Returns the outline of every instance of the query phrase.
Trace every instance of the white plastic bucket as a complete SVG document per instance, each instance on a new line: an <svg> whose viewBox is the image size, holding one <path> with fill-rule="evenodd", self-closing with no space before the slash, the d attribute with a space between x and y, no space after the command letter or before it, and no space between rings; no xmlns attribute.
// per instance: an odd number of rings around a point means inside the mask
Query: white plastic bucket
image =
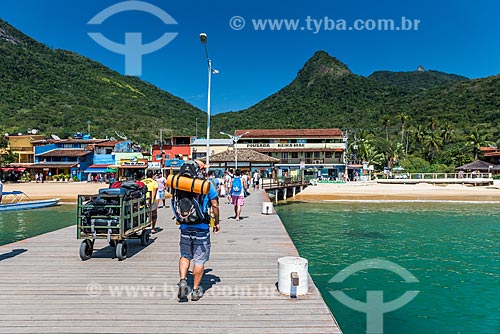
<svg viewBox="0 0 500 334"><path fill-rule="evenodd" d="M266 214L266 215L274 213L273 212L273 206L272 202L263 202L262 205L262 214Z"/></svg>
<svg viewBox="0 0 500 334"><path fill-rule="evenodd" d="M307 294L308 290L308 263L307 259L299 257L287 256L278 259L278 289L282 294L294 297Z"/></svg>

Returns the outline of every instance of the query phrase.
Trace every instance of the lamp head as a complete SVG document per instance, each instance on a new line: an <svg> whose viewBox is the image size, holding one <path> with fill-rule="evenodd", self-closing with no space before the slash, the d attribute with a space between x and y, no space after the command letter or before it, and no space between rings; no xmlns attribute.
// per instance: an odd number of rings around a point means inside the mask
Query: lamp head
<svg viewBox="0 0 500 334"><path fill-rule="evenodd" d="M200 38L200 42L203 44L207 44L207 34L205 33L200 33L199 38Z"/></svg>

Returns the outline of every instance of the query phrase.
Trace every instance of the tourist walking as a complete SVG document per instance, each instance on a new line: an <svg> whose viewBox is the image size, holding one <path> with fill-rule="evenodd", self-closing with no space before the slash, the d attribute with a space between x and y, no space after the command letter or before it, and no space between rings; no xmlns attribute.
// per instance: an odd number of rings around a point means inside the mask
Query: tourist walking
<svg viewBox="0 0 500 334"><path fill-rule="evenodd" d="M244 197L247 186L241 176L241 172L238 168L235 172L235 176L231 179L230 192L231 200L234 207L235 217L236 221L240 221L241 209L244 204Z"/></svg>
<svg viewBox="0 0 500 334"><path fill-rule="evenodd" d="M256 169L252 177L253 183L252 182L253 188L253 190L259 190L260 176L260 174Z"/></svg>
<svg viewBox="0 0 500 334"><path fill-rule="evenodd" d="M148 189L147 200L150 201L152 209L151 214L151 223L152 221L151 229L151 233L157 233L156 225L158 214L157 208L158 208L156 199L156 195L158 190L158 184L153 178L153 170L148 170L146 174L146 178L140 180L146 185Z"/></svg>
<svg viewBox="0 0 500 334"><path fill-rule="evenodd" d="M166 178L163 176L161 172L158 172L157 175L156 179L155 179L158 184L158 188L157 203L159 208L164 207L169 207L166 205L165 198L166 182ZM162 201L162 206L159 206L160 201Z"/></svg>
<svg viewBox="0 0 500 334"><path fill-rule="evenodd" d="M2 201L2 200L3 184L1 178L0 180L0 205Z"/></svg>
<svg viewBox="0 0 500 334"><path fill-rule="evenodd" d="M192 223L180 223L180 250L179 271L178 296L179 300L185 300L189 294L189 288L187 282L187 275L192 260L195 263L192 271L193 277L193 289L191 295L191 301L198 301L204 294L201 284L204 273L204 265L209 259L211 246L210 237L210 216L209 212L211 211L213 216L213 233L220 233L219 217L218 194L212 182L209 182L209 192L204 195L200 194L190 193L192 196L197 197L200 208L204 218L199 217ZM192 165L197 171L193 174L204 175L205 165L201 162L189 161L184 163ZM190 197L184 197L185 200Z"/></svg>
<svg viewBox="0 0 500 334"><path fill-rule="evenodd" d="M232 169L229 169L225 171L224 179L224 183L227 197L227 204L231 204L231 198L230 189L231 181L233 176Z"/></svg>

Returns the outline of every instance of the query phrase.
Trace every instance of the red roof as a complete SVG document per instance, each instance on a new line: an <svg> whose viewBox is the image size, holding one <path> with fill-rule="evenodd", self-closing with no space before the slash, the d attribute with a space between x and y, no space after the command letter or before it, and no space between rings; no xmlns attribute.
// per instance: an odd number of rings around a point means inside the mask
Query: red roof
<svg viewBox="0 0 500 334"><path fill-rule="evenodd" d="M496 152L492 152L484 153L485 158L486 157L495 157L500 156L500 152L494 151Z"/></svg>
<svg viewBox="0 0 500 334"><path fill-rule="evenodd" d="M480 151L483 152L496 152L497 150L497 148L493 147L480 147Z"/></svg>
<svg viewBox="0 0 500 334"><path fill-rule="evenodd" d="M312 138L323 138L342 137L343 133L340 129L336 128L330 129L265 129L243 130L236 130L234 135L238 136L246 132L250 132L244 135L244 138Z"/></svg>
<svg viewBox="0 0 500 334"><path fill-rule="evenodd" d="M111 140L104 142L100 143L96 143L95 146L98 147L113 147L117 144L123 141L112 141Z"/></svg>

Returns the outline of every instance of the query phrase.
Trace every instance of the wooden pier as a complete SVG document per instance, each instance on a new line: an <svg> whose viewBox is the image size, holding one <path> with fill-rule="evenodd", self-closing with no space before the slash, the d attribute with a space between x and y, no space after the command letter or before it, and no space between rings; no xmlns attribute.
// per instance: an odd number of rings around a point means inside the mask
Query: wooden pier
<svg viewBox="0 0 500 334"><path fill-rule="evenodd" d="M203 282L207 293L200 301L177 302L178 263L179 253L178 249L179 233L169 208L159 209L159 227L164 230L152 236L152 242L146 247L142 247L138 239L129 240L128 259L119 262L114 256L114 251L105 240L96 240L94 256L88 261L81 261L78 253L80 241L76 239L76 227L70 227L0 247L0 333L224 333L342 333L313 282L309 277L310 294L293 299L281 295L276 291L277 273L277 259L283 256L297 256L297 251L277 215L261 215L262 202L268 200L264 191L257 191L247 198L240 222L228 218L233 215L233 207L221 199L221 233L212 237L212 252Z"/></svg>
<svg viewBox="0 0 500 334"><path fill-rule="evenodd" d="M311 184L309 182L301 181L292 181L288 180L284 181L278 181L271 179L263 179L261 183L261 188L265 190L268 194L271 199L277 204L281 200L285 200L294 196L302 191Z"/></svg>

